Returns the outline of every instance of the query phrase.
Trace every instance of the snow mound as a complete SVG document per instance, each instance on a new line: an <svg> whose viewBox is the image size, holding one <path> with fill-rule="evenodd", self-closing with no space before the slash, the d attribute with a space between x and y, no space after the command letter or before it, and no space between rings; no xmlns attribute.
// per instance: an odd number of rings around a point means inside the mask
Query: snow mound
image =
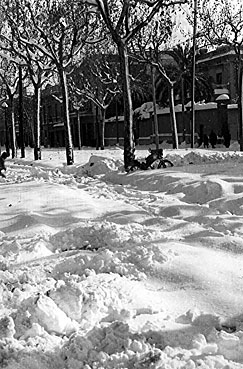
<svg viewBox="0 0 243 369"><path fill-rule="evenodd" d="M40 257L44 257L49 256L53 254L51 245L48 241L48 236L43 237L40 235L38 235L30 240L31 239L25 239L24 237L10 236L3 234L0 238L0 265L2 264L2 268L0 266L0 270L4 270L4 262L6 266L12 263L21 263L30 261Z"/></svg>
<svg viewBox="0 0 243 369"><path fill-rule="evenodd" d="M52 236L49 241L52 245L53 249L60 252L72 249L85 250L99 250L90 254L80 254L70 260L61 262L55 269L60 273L67 273L82 274L85 268L91 268L97 273L117 273L132 278L145 279L145 273L153 273L153 269L174 257L173 253L167 250L162 250L160 246L154 242L164 239L162 233L138 224L120 225L108 222L96 223L98 222L87 222L74 226L67 232L60 232Z"/></svg>
<svg viewBox="0 0 243 369"><path fill-rule="evenodd" d="M240 331L233 334L232 333L228 333L224 331L221 331L221 332L217 334L216 341L216 343L218 347L218 353L222 355L226 358L230 360L238 361L239 362L243 362L243 331Z"/></svg>
<svg viewBox="0 0 243 369"><path fill-rule="evenodd" d="M87 175L92 176L92 177L96 175L105 175L106 173L118 171L118 169L123 167L123 162L120 160L116 160L118 159L103 157L105 156L92 155L90 158L88 163L83 166L83 168L82 172Z"/></svg>
<svg viewBox="0 0 243 369"><path fill-rule="evenodd" d="M84 365L88 363L89 367L105 368L109 369L120 368L151 368L161 369L165 368L182 369L186 368L191 369L202 367L206 369L212 369L241 368L241 357L238 350L232 350L233 345L232 342L238 341L233 337L229 338L228 334L224 332L218 332L211 326L211 334L208 338L204 335L195 331L191 339L190 348L180 347L172 347L167 345L166 338L162 331L148 331L142 334L131 331L128 324L123 322L114 322L106 327L97 327L92 329L85 337L78 333L72 336L69 341L63 348L63 354L68 364L68 368L73 368L79 365ZM211 340L213 336L220 337L217 342ZM231 352L230 357L227 357L227 349ZM240 363L227 361L230 360L237 360ZM241 336L241 331L237 336Z"/></svg>
<svg viewBox="0 0 243 369"><path fill-rule="evenodd" d="M206 151L200 152L194 151L190 151L184 155L180 155L177 153L170 152L166 154L165 158L173 162L174 166L181 166L191 164L197 165L202 164L218 163L226 161L241 162L243 162L243 158L240 152L229 151L225 152L221 152L217 151L218 152Z"/></svg>
<svg viewBox="0 0 243 369"><path fill-rule="evenodd" d="M34 291L30 291L30 296L22 300L14 298L14 294L10 293L10 298L15 304L15 308L11 314L11 322L7 316L3 316L2 323L2 336L7 337L26 340L30 337L43 336L47 334L54 334L58 336L69 336L75 332L82 331L87 332L95 326L103 322L109 323L115 320L122 321L130 320L132 317L143 313L136 305L137 301L143 299L145 306L144 311L150 314L162 310L155 299L152 309L150 302L144 301L144 297L147 297L149 293L135 282L115 274L102 274L96 275L90 271L86 271L87 276L80 278L76 275L67 275L48 290L38 294ZM135 302L131 305L132 299ZM19 290L18 294L22 292Z"/></svg>
<svg viewBox="0 0 243 369"><path fill-rule="evenodd" d="M85 247L85 245L90 244L92 248L109 247L114 246L112 247L118 248L123 246L127 243L131 243L140 244L144 242L149 242L156 241L162 238L163 240L163 232L159 232L149 227L145 227L142 225L135 223L125 225L113 223L108 221L88 221L86 222L81 222L72 227L69 228L68 232L64 231L59 232L49 238L49 241L52 245L54 251L58 249L64 250L71 249L81 249Z"/></svg>

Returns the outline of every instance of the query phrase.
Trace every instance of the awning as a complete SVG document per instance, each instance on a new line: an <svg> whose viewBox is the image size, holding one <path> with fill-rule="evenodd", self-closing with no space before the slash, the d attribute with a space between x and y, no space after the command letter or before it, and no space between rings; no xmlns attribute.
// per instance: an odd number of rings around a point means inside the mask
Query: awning
<svg viewBox="0 0 243 369"><path fill-rule="evenodd" d="M62 122L60 123L55 124L51 127L55 128L58 127L64 127L64 123Z"/></svg>

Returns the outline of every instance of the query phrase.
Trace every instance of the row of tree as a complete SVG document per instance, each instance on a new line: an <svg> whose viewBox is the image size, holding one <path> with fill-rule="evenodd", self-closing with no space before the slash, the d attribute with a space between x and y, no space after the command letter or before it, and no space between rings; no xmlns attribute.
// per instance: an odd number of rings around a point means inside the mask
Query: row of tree
<svg viewBox="0 0 243 369"><path fill-rule="evenodd" d="M86 98L92 100L101 114L101 147L104 148L104 120L107 107L118 94L122 94L124 109L124 165L127 169L134 158L134 151L132 91L139 90L135 81L140 80L141 74L131 73L132 61L142 64L151 71L152 80L157 86L164 85L159 91L167 90L171 111L174 148L178 148L177 130L174 110L174 90L180 91L182 99L185 92L190 88L191 62L191 47L185 48L180 46L171 51L171 40L176 20L176 12L186 11L189 24L193 17L193 7L190 0L116 0L34 0L2 0L0 7L1 26L0 39L0 77L4 85L2 97L9 101L12 112L12 138L14 134L14 118L12 100L22 79L23 74L32 85L34 90L34 129L34 159L41 159L40 128L41 89L48 83L59 83L61 88L61 102L63 106L67 164L71 165L74 161L72 137L70 124L69 111L70 101L78 111ZM240 30L236 37L236 26L240 28L240 19L242 19L242 5L234 6L227 0L213 0L214 6L221 9L220 18L209 4L209 0L198 1L204 5L199 8L201 22L197 35L199 46L233 43L238 56L239 82L241 73L241 47ZM173 58L177 66L175 69L166 67L161 57L165 52ZM201 91L204 85L204 97L210 89L208 81L199 74L196 79ZM220 34L212 33L220 27ZM24 157L23 141L21 153ZM199 29L204 29L203 34Z"/></svg>

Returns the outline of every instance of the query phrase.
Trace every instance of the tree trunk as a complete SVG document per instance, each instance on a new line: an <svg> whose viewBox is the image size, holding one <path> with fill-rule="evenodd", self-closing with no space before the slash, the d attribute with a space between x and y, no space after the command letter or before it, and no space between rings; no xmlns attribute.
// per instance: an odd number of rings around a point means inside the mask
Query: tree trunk
<svg viewBox="0 0 243 369"><path fill-rule="evenodd" d="M118 45L119 58L120 64L122 84L124 104L124 165L125 169L128 169L130 164L133 162L135 156L134 154L135 150L135 146L133 134L133 114L131 93L129 73L129 66L128 59L127 46L121 41Z"/></svg>
<svg viewBox="0 0 243 369"><path fill-rule="evenodd" d="M169 94L170 112L171 121L172 131L172 135L173 147L174 149L178 149L178 136L177 127L175 110L174 101L174 87L172 82L170 85L169 83Z"/></svg>
<svg viewBox="0 0 243 369"><path fill-rule="evenodd" d="M12 97L9 99L10 103L11 121L11 142L12 158L18 157L17 156L17 151L16 138L15 121L14 104L13 97Z"/></svg>
<svg viewBox="0 0 243 369"><path fill-rule="evenodd" d="M96 116L95 125L96 141L96 150L99 150L100 146L100 117L99 108L97 104L96 106Z"/></svg>
<svg viewBox="0 0 243 369"><path fill-rule="evenodd" d="M195 96L196 68L196 56L197 36L197 16L198 0L194 0L194 10L193 31L193 44L192 48L193 52L192 59L192 84L191 89L192 87L191 96L191 148L194 148L195 132Z"/></svg>
<svg viewBox="0 0 243 369"><path fill-rule="evenodd" d="M186 143L185 128L185 93L184 88L185 90L184 80L184 76L182 76L181 81L181 95L182 111L182 123L183 137L183 141L185 141Z"/></svg>
<svg viewBox="0 0 243 369"><path fill-rule="evenodd" d="M6 152L8 156L10 155L10 151L9 136L8 122L7 115L7 110L8 106L7 105L4 107L4 111L5 127L5 146Z"/></svg>
<svg viewBox="0 0 243 369"><path fill-rule="evenodd" d="M19 132L20 144L21 154L21 158L25 158L25 143L24 135L23 116L23 92L22 73L22 68L23 67L19 66Z"/></svg>
<svg viewBox="0 0 243 369"><path fill-rule="evenodd" d="M80 151L82 146L81 131L81 125L80 114L80 110L78 107L77 112L77 120L78 136L78 148Z"/></svg>
<svg viewBox="0 0 243 369"><path fill-rule="evenodd" d="M40 134L41 136L40 127L40 107L41 95L41 91L40 87L35 86L34 99L34 160L41 160L41 153Z"/></svg>
<svg viewBox="0 0 243 369"><path fill-rule="evenodd" d="M69 111L68 90L66 76L66 72L61 68L59 68L59 74L62 91L63 101L63 116L65 132L65 139L66 153L67 165L72 165L74 162L73 147L71 129Z"/></svg>
<svg viewBox="0 0 243 369"><path fill-rule="evenodd" d="M239 126L239 135L240 151L243 151L243 100L243 71L242 64L240 61L239 66L239 93L238 108Z"/></svg>
<svg viewBox="0 0 243 369"><path fill-rule="evenodd" d="M118 106L117 95L116 97L115 104L116 120L116 139L118 146L119 144L119 127L118 112Z"/></svg>
<svg viewBox="0 0 243 369"><path fill-rule="evenodd" d="M159 135L158 120L156 108L156 99L155 82L155 69L156 68L152 67L152 84L153 100L153 104L154 120L154 124L155 140L156 148L158 151L159 147Z"/></svg>
<svg viewBox="0 0 243 369"><path fill-rule="evenodd" d="M102 109L101 114L101 125L100 140L100 144L101 150L104 150L105 144L105 121L106 113L106 109L104 109L106 108Z"/></svg>

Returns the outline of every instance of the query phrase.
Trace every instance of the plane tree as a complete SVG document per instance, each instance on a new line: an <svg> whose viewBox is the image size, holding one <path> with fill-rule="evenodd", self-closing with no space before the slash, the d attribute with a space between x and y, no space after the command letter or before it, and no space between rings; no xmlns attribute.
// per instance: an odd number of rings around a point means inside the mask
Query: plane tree
<svg viewBox="0 0 243 369"><path fill-rule="evenodd" d="M179 95L182 106L182 125L185 130L185 119L184 115L185 109L185 103L190 99L192 88L192 75L193 53L193 47L189 41L182 45L177 45L170 49L166 51L166 54L173 58L174 63L170 69L169 73L174 75L175 85L175 94ZM211 78L207 75L199 71L196 71L195 76L195 101L205 101L207 102L211 100L213 94L213 90Z"/></svg>
<svg viewBox="0 0 243 369"><path fill-rule="evenodd" d="M44 55L38 57L36 52L32 53L29 47L25 47L26 52L23 58L26 64L29 78L32 84L34 89L33 110L33 117L34 139L34 160L41 160L41 121L40 117L41 113L41 94L42 88L45 84L50 78L53 71L53 67L49 63L48 59Z"/></svg>
<svg viewBox="0 0 243 369"><path fill-rule="evenodd" d="M8 109L10 117L10 138L11 144L12 158L17 157L16 129L15 124L15 98L18 92L19 76L17 64L13 62L11 54L5 54L5 57L0 56L0 78L4 92L4 97L2 92L1 94L2 98L2 102L8 102L4 109ZM5 138L8 143L9 139L9 127L8 122L5 122L6 131L5 132L6 136ZM9 148L7 143L6 151L9 155ZM7 113L4 118L7 119Z"/></svg>
<svg viewBox="0 0 243 369"><path fill-rule="evenodd" d="M105 141L105 121L108 108L115 103L118 108L123 105L122 83L121 79L117 53L112 52L111 48L109 52L100 52L89 49L89 55L84 58L78 68L75 69L69 78L73 99L75 102L73 106L77 105L77 101L80 101L81 105L88 100L96 106L96 149L104 149ZM142 65L130 58L129 62L131 87L131 95L133 107L138 107L145 101L151 98L151 88L146 73L146 66ZM135 123L133 120L133 134L136 130Z"/></svg>
<svg viewBox="0 0 243 369"><path fill-rule="evenodd" d="M72 93L75 97L75 101L80 100L82 103L83 99L91 101L96 106L96 149L101 148L103 151L105 144L105 127L106 111L120 91L119 71L117 67L117 56L110 53L95 52L95 54L91 53L90 55L83 59L79 66L78 65L69 77L69 82L71 87Z"/></svg>
<svg viewBox="0 0 243 369"><path fill-rule="evenodd" d="M15 18L12 17L10 12L6 12L7 25L9 28L9 32L4 32L0 35L1 43L1 49L16 55L14 60L18 66L19 62L19 68L25 68L28 73L28 77L34 89L33 102L33 130L34 152L34 160L41 160L41 136L40 121L41 99L41 91L42 87L47 81L50 78L53 71L53 65L51 65L50 60L37 49L21 41L22 37L21 32L17 26Z"/></svg>
<svg viewBox="0 0 243 369"><path fill-rule="evenodd" d="M178 136L175 109L174 97L176 80L175 73L171 73L171 69L174 71L171 58L166 57L166 51L169 49L173 32L174 25L173 16L173 9L165 9L162 11L157 13L151 22L139 32L136 38L133 42L133 53L132 57L148 65L149 74L151 75L151 83L154 91L153 96L154 116L155 136L156 146L158 149L159 143L159 134L157 124L156 107L157 97L160 96L160 92L166 90L167 92L167 99L169 103L172 136L173 148L178 148Z"/></svg>
<svg viewBox="0 0 243 369"><path fill-rule="evenodd" d="M100 15L109 33L117 48L119 58L124 104L124 165L125 169L129 169L130 164L134 159L134 153L135 149L133 133L133 111L131 93L131 86L129 66L129 47L131 42L143 28L147 26L158 12L178 4L186 3L188 0L120 0L115 2L115 5L113 0L83 0L83 3L89 4L91 8L97 11Z"/></svg>
<svg viewBox="0 0 243 369"><path fill-rule="evenodd" d="M36 0L4 0L4 4L6 11L11 11L11 23L15 33L21 44L26 46L29 51L29 55L32 59L36 51L42 58L47 58L54 67L58 75L62 93L63 109L63 117L65 133L65 140L67 165L71 165L74 161L72 136L69 112L69 94L67 82L67 75L72 68L73 61L80 53L86 41L95 42L95 32L98 32L96 21L96 15L91 12L87 12L86 5L80 6L80 3L69 0L57 0L59 1L47 0L40 1Z"/></svg>

